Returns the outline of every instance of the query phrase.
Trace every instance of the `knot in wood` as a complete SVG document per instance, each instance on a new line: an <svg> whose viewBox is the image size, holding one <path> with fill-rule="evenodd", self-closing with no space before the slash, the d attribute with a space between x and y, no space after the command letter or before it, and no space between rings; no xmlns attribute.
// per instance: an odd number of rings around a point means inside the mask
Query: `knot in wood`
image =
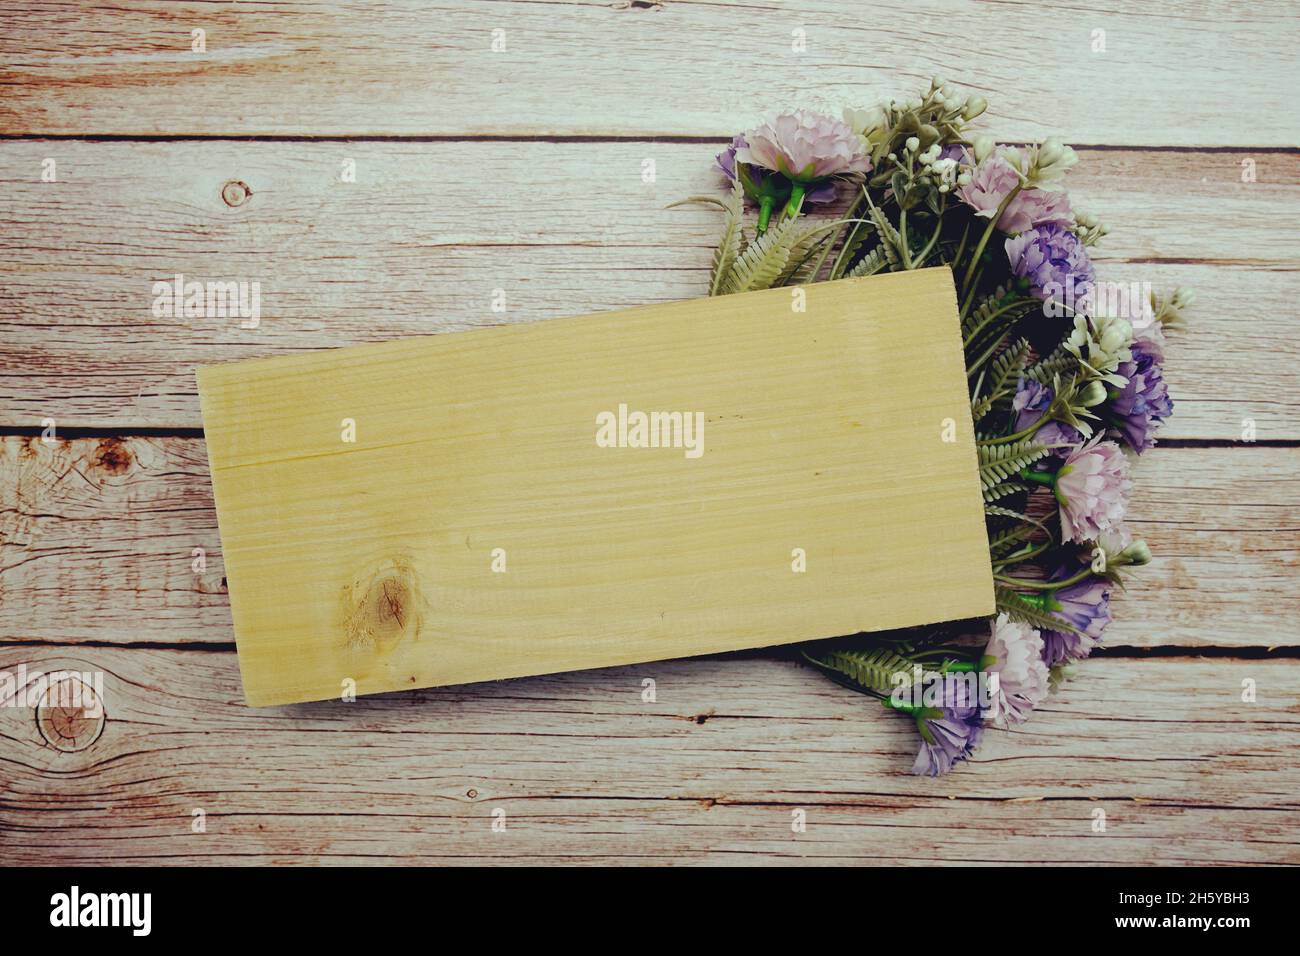
<svg viewBox="0 0 1300 956"><path fill-rule="evenodd" d="M106 714L102 699L93 687L77 677L67 676L52 682L42 698L36 712L37 727L45 741L56 750L69 753L86 749L98 740L106 722Z"/></svg>
<svg viewBox="0 0 1300 956"><path fill-rule="evenodd" d="M252 195L251 189L241 181L231 180L225 184L222 190L222 200L230 207L237 207L245 203Z"/></svg>

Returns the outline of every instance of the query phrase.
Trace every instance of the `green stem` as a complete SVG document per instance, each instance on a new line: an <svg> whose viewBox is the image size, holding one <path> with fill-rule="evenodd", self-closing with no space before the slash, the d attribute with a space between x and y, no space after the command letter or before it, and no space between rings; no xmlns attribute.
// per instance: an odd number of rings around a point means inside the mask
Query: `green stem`
<svg viewBox="0 0 1300 956"><path fill-rule="evenodd" d="M912 270L910 252L910 245L907 233L907 211L900 208L899 221L900 254L904 270Z"/></svg>
<svg viewBox="0 0 1300 956"><path fill-rule="evenodd" d="M955 265L959 263L966 247L970 228L970 221L968 218L964 227L961 239L953 258L953 264Z"/></svg>
<svg viewBox="0 0 1300 956"><path fill-rule="evenodd" d="M963 290L968 289L976 267L991 236L1001 216L1014 198L1023 189L1023 184L1018 183L1001 202L985 230L972 256L963 281Z"/></svg>
<svg viewBox="0 0 1300 956"><path fill-rule="evenodd" d="M1018 475L1019 478L1051 488L1055 488L1056 475L1050 472L1035 471L1028 468L1021 469Z"/></svg>
<svg viewBox="0 0 1300 956"><path fill-rule="evenodd" d="M934 231L930 239L926 245L920 252L916 260L918 268L924 265L925 261L938 242L942 230L943 222L943 205L938 216Z"/></svg>
<svg viewBox="0 0 1300 956"><path fill-rule="evenodd" d="M1022 298L1017 298L985 318L970 334L964 341L964 347L969 347L980 332L996 319L1010 311L1023 305L1035 303L1039 300Z"/></svg>
<svg viewBox="0 0 1300 956"><path fill-rule="evenodd" d="M1000 575L994 575L996 579L1013 587L1040 590L1054 593L1059 590L1078 583L1094 575L1090 567L1086 567L1081 572L1064 580L1047 582L1035 581ZM1049 610L1058 609L1048 607Z"/></svg>
<svg viewBox="0 0 1300 956"><path fill-rule="evenodd" d="M995 338L980 356L979 358L969 365L968 375L968 379L978 371L981 367L997 350L1002 345L1006 338L1007 333L1005 331L1003 334Z"/></svg>
<svg viewBox="0 0 1300 956"><path fill-rule="evenodd" d="M982 439L977 441L977 445L992 445L1012 443L1021 439L1033 435L1049 420L1045 414L1036 422L1027 428L1013 434L991 439Z"/></svg>
<svg viewBox="0 0 1300 956"><path fill-rule="evenodd" d="M841 246L832 265L829 275L830 280L840 279L848 264L848 257L857 240L859 230L867 227L861 224L852 229Z"/></svg>
<svg viewBox="0 0 1300 956"><path fill-rule="evenodd" d="M1042 555L1052 547L1053 543L1050 539L1040 545L1025 552L1011 555L1004 559L994 562L995 566L999 569L1028 560L1034 559Z"/></svg>
<svg viewBox="0 0 1300 956"><path fill-rule="evenodd" d="M787 201L783 211L783 216L789 218L793 218L797 216L801 210L802 202L804 198L806 186L803 184L795 182L792 187L791 193Z"/></svg>
<svg viewBox="0 0 1300 956"><path fill-rule="evenodd" d="M773 198L770 196L763 196L760 200L759 216L756 229L757 236L761 236L766 232L773 209Z"/></svg>

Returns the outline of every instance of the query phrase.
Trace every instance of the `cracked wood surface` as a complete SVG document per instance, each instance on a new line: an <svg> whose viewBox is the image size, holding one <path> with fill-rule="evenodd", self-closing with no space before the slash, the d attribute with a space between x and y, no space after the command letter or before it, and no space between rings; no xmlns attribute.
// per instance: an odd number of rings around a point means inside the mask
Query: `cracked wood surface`
<svg viewBox="0 0 1300 956"><path fill-rule="evenodd" d="M137 437L44 442L37 436L0 437L0 530L5 540L0 567L0 633L14 639L64 644L95 643L231 644L233 637L206 455L202 439ZM1294 623L1300 616L1300 600L1295 593L1300 517L1300 448L1158 448L1145 454L1137 465L1132 517L1134 532L1148 539L1157 561L1133 575L1129 590L1114 597L1115 620L1106 636L1110 645L1216 647L1300 646ZM195 571L195 549L202 549L203 570Z"/></svg>
<svg viewBox="0 0 1300 956"><path fill-rule="evenodd" d="M134 863L509 863L994 862L1300 863L1300 712L1294 699L1300 660L1094 659L1029 722L1013 732L990 731L975 760L940 781L908 775L916 734L908 722L794 662L749 657L707 658L258 710L244 707L235 653L115 648L0 648L0 667L103 671L108 718L101 739L87 750L66 754L41 745L29 712L0 707L6 785L0 801L0 858L25 865L64 860ZM1247 679L1257 688L1255 704L1240 699ZM204 812L206 832L192 832L195 810ZM806 831L792 830L797 809L806 814ZM654 701L643 700L646 679L654 680ZM503 810L505 832L492 828Z"/></svg>
<svg viewBox="0 0 1300 956"><path fill-rule="evenodd" d="M693 193L721 194L711 160L719 145L639 143L108 143L0 141L0 220L0 426L34 426L51 417L59 427L199 428L195 365L490 325L596 312L698 296L704 288L720 215L714 207L663 207ZM1279 236L1300 214L1300 154L1266 153L1253 157L1257 182L1241 183L1241 154L1089 150L1071 173L1071 195L1114 227L1099 249L1099 276L1167 292L1179 284L1197 289L1194 330L1171 341L1168 380L1177 408L1161 437L1239 441L1249 420L1259 440L1300 440L1300 397L1291 382L1299 356L1291 320L1300 283L1300 255ZM239 319L154 317L152 284L179 274L201 281L259 281L261 324L246 330ZM241 183L252 193L234 208L222 198L228 183ZM60 182L39 181L45 157L55 158ZM356 162L357 183L338 182L344 159ZM593 166L608 171L598 190L582 184ZM655 160L656 183L641 182L642 160ZM505 312L492 310L497 289L504 295Z"/></svg>
<svg viewBox="0 0 1300 956"><path fill-rule="evenodd" d="M917 0L673 0L633 3L623 0L451 0L434 5L421 1L229 4L145 2L126 10L48 0L6 5L0 19L0 60L6 95L0 106L0 130L21 133L525 136L731 136L738 116L793 103L827 109L871 105L883 95L907 95L937 73L961 81L990 100L992 125L1007 139L1041 138L1064 131L1077 143L1202 146L1293 145L1293 105L1295 10L1286 2L1223 3L1176 0L1138 6L1118 0L989 5ZM1034 68L1028 83L1026 56L1056 68ZM204 30L204 52L193 52L195 29ZM759 104L753 75L763 71Z"/></svg>

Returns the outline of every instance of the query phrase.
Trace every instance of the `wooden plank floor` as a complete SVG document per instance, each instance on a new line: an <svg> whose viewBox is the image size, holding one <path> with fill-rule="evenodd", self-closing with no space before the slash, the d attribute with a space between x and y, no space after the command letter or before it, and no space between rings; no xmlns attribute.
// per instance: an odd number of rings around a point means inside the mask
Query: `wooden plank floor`
<svg viewBox="0 0 1300 956"><path fill-rule="evenodd" d="M76 0L39 0L0 11L0 669L102 671L104 722L52 730L26 709L0 706L0 862L249 863L795 863L1300 863L1300 603L1295 586L1300 534L1300 257L1292 235L1300 210L1294 10L1288 3L1001 4L759 0L649 2L137 3L112 11ZM1191 329L1169 349L1175 416L1138 470L1133 520L1157 557L1119 598L1105 648L1023 728L990 734L976 759L940 781L908 776L914 731L780 651L710 658L261 710L243 706L192 367L199 364L674 300L701 294L718 218L707 209L662 207L714 185L708 166L721 141L771 107L860 105L912 91L936 71L981 93L993 104L985 128L1007 140L1061 133L1083 147L1071 194L1114 227L1101 258L1106 277L1198 288ZM261 323L154 316L152 284L174 277L261 282ZM1023 69L1025 55L1072 69Z"/></svg>

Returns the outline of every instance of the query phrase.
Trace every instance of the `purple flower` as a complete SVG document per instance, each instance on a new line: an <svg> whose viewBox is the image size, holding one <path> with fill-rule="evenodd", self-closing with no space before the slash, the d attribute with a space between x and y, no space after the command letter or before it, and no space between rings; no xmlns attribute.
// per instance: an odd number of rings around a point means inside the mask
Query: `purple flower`
<svg viewBox="0 0 1300 956"><path fill-rule="evenodd" d="M1085 658L1100 641L1104 630L1111 620L1109 608L1110 585L1104 578L1091 577L1056 591L1049 603L1050 612L1063 619L1082 633L1066 631L1042 631L1044 662L1049 666ZM1056 579L1064 579L1075 571L1063 567L1052 576Z"/></svg>
<svg viewBox="0 0 1300 956"><path fill-rule="evenodd" d="M1002 613L993 621L990 638L984 657L993 659L984 669L990 677L996 676L996 684L991 684L991 704L987 714L989 719L1005 723L1021 723L1046 695L1049 688L1049 672L1044 660L1044 643L1038 631L1026 625L1011 621L1007 614Z"/></svg>
<svg viewBox="0 0 1300 956"><path fill-rule="evenodd" d="M738 150L748 146L743 134L734 137L732 143L716 157L716 168L725 176L729 183L736 179L736 155ZM833 202L837 197L836 181L829 179L808 189L804 197L804 204L820 205ZM771 173L759 167L749 166L747 170L751 182L757 187L761 187L766 176ZM756 196L749 196L751 200Z"/></svg>
<svg viewBox="0 0 1300 956"><path fill-rule="evenodd" d="M736 157L740 162L781 173L794 182L808 185L833 176L869 172L871 162L864 153L862 141L844 121L807 110L797 110L791 113L775 116L745 134L745 145L738 147Z"/></svg>
<svg viewBox="0 0 1300 956"><path fill-rule="evenodd" d="M965 693L957 682L944 680L944 702L942 707L926 707L917 714L916 721L923 740L912 768L912 774L938 776L948 772L955 763L970 756L979 743L983 730L978 700L971 694Z"/></svg>
<svg viewBox="0 0 1300 956"><path fill-rule="evenodd" d="M1127 507L1131 486L1128 461L1117 444L1101 441L1098 435L1090 442L1071 451L1055 477L1055 494L1058 501L1063 540L1079 542L1094 540L1102 533L1120 525Z"/></svg>
<svg viewBox="0 0 1300 956"><path fill-rule="evenodd" d="M1138 454L1155 445L1154 433L1173 410L1159 361L1159 343L1149 339L1136 339L1131 348L1131 359L1120 364L1116 372L1127 379L1127 386L1115 393L1108 407L1108 416L1112 426L1106 434L1121 439Z"/></svg>
<svg viewBox="0 0 1300 956"><path fill-rule="evenodd" d="M729 181L734 181L736 176L735 167L735 159L737 150L748 146L742 133L733 138L731 143L723 152L718 154L716 158L716 166Z"/></svg>
<svg viewBox="0 0 1300 956"><path fill-rule="evenodd" d="M1013 431L1020 432L1036 424L1048 410L1054 397L1053 389L1030 379L1021 379L1011 409L1018 414ZM1042 425L1033 435L1034 441L1046 444L1053 448L1053 454L1063 458L1082 442L1082 435L1072 425L1051 421Z"/></svg>
<svg viewBox="0 0 1300 956"><path fill-rule="evenodd" d="M1011 191L1020 185L1024 159L1007 147L999 146L972 168L970 182L958 190L959 198L975 210L976 216L991 219ZM997 229L1010 234L1021 233L1033 227L1047 224L1066 225L1071 221L1072 213L1068 197L1064 192L1030 188L1016 192L998 220Z"/></svg>
<svg viewBox="0 0 1300 956"><path fill-rule="evenodd" d="M1094 270L1086 248L1073 232L1060 224L1048 223L1028 230L1006 240L1005 249L1013 274L1028 280L1034 295L1045 300L1069 301L1082 290L1090 288L1094 279Z"/></svg>

